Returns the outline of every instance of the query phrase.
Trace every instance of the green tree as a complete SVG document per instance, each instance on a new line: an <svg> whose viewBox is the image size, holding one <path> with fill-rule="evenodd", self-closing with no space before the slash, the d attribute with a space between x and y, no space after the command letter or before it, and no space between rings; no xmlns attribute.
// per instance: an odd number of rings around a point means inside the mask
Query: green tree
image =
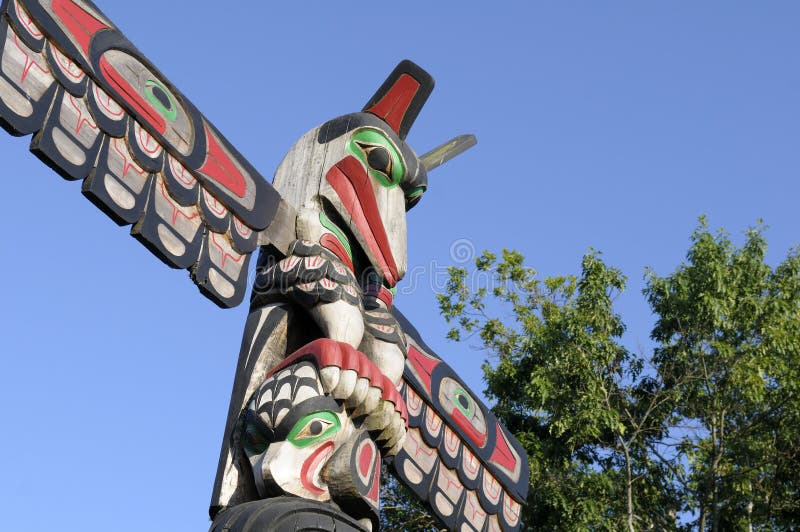
<svg viewBox="0 0 800 532"><path fill-rule="evenodd" d="M697 511L696 527L701 530L787 529L798 524L798 443L798 355L800 351L800 258L793 252L775 269L765 263L766 242L761 227L748 231L744 245L737 248L723 231L712 235L703 219L694 234L686 262L670 275L663 278L649 271L645 293L658 319L651 335L658 343L653 359L663 386L674 389L682 399L675 410L688 428L681 439L681 451L692 465L684 485L688 507Z"/></svg>
<svg viewBox="0 0 800 532"><path fill-rule="evenodd" d="M672 396L643 373L646 360L623 347L619 341L626 327L613 309L613 299L625 289L625 279L619 270L607 266L594 251L583 257L581 275L538 279L535 271L524 266L524 258L517 252L504 250L501 259L486 251L476 262L476 270L492 274L489 286L471 287L467 270L452 267L446 292L438 297L444 317L457 325L449 333L454 341L476 334L494 362L484 364L487 397L495 403L494 410L528 451L531 468L531 489L523 517L526 523L553 530L622 530L674 528L679 505L670 480L671 471L650 459L646 446L663 435L664 418L670 416Z"/></svg>
<svg viewBox="0 0 800 532"><path fill-rule="evenodd" d="M774 269L765 262L766 243L761 226L747 232L743 246L737 247L724 232L711 233L702 218L684 261L672 274L662 277L648 270L644 293L654 313L653 352L633 353L621 343L625 325L612 306L625 287L625 277L593 251L583 257L580 274L540 279L517 252L504 250L499 258L485 251L474 264L485 285L472 287L475 276L463 268L451 268L449 282L439 301L443 316L454 325L448 336L455 341L478 342L489 356L484 366L486 392L495 412L526 448L531 466L531 485L522 518L527 527L545 530L792 530L800 526L800 267L800 254L794 250ZM395 491L395 523L403 523L403 493Z"/></svg>

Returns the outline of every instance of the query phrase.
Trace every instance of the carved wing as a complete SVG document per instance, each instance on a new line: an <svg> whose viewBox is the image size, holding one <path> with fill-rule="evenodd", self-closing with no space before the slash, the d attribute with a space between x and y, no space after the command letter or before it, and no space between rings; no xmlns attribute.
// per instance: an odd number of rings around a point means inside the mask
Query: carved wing
<svg viewBox="0 0 800 532"><path fill-rule="evenodd" d="M527 496L529 477L529 467L526 453L519 443L461 380L452 369L425 345L418 333L395 307L393 313L404 330L408 343L408 354L401 393L406 403L409 422L405 443L393 462L394 472L416 495L429 504L435 513L451 530L476 531L506 531L519 529L521 505Z"/></svg>
<svg viewBox="0 0 800 532"><path fill-rule="evenodd" d="M233 148L214 126L152 65L92 3L86 0L3 0L0 15L0 124L13 135L34 134L30 150L67 180L83 180L82 192L119 225L132 224L131 234L170 267L189 269L192 279L206 296L222 307L236 306L245 294L248 258L259 242L259 232L265 230L285 205L270 184Z"/></svg>

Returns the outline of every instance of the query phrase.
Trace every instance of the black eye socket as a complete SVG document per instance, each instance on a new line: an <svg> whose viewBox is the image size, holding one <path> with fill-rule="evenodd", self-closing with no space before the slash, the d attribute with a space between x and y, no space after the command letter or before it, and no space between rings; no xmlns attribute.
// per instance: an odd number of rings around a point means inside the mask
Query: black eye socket
<svg viewBox="0 0 800 532"><path fill-rule="evenodd" d="M316 436L322 433L323 431L323 426L321 422L317 420L314 420L309 426L309 433L314 436Z"/></svg>
<svg viewBox="0 0 800 532"><path fill-rule="evenodd" d="M381 146L368 150L367 157L368 164L374 169L385 173L387 176L391 174L391 166L392 162L388 150Z"/></svg>
<svg viewBox="0 0 800 532"><path fill-rule="evenodd" d="M392 174L392 159L390 153L384 146L356 141L356 144L362 149L366 156L367 162L372 169L382 173L391 180Z"/></svg>
<svg viewBox="0 0 800 532"><path fill-rule="evenodd" d="M168 96L160 86L154 85L152 88L152 93L155 98L161 103L164 108L168 110L171 108L172 104Z"/></svg>
<svg viewBox="0 0 800 532"><path fill-rule="evenodd" d="M456 398L458 402L463 409L469 409L470 405L469 399L464 395L462 394L458 394L457 393Z"/></svg>

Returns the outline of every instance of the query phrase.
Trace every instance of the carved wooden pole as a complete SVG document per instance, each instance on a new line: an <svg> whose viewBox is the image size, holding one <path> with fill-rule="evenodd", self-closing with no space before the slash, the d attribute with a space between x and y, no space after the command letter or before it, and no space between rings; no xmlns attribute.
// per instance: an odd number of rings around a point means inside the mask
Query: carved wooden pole
<svg viewBox="0 0 800 532"><path fill-rule="evenodd" d="M271 186L177 88L129 42L96 6L87 0L3 0L0 13L0 124L13 135L33 135L31 150L65 179L82 181L82 192L96 205L170 267L187 269L202 293L221 307L237 306L245 297L249 256L259 248L259 261L240 353L210 509L213 530L283 530L312 525L334 530L378 529L380 464L384 462L453 530L516 530L528 483L527 459L520 445L443 361L428 349L414 328L393 306L394 290L406 270L406 212L417 204L427 188L427 172L475 144L472 136L457 137L419 158L404 139L434 86L430 75L409 60L400 63L361 111L328 121L303 136L285 156Z"/></svg>

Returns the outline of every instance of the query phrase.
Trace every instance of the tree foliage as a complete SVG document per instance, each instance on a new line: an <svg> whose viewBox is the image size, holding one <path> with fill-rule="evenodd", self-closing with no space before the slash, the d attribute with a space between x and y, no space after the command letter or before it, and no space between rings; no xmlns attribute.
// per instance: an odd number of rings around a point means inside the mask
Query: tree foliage
<svg viewBox="0 0 800 532"><path fill-rule="evenodd" d="M761 227L748 231L743 247L733 245L726 233L710 234L704 222L694 234L686 262L672 274L663 278L650 271L645 294L657 318L652 336L658 343L653 359L663 386L676 390L682 400L675 405L675 414L688 429L680 438L680 452L691 466L681 481L688 508L697 511L697 527L702 530L785 529L800 524L800 492L798 488L800 452L797 421L800 410L798 359L800 352L800 257L795 251L774 269L765 263L766 242Z"/></svg>
<svg viewBox="0 0 800 532"><path fill-rule="evenodd" d="M711 233L702 217L684 262L666 277L647 271L644 294L654 313L653 346L649 352L633 352L623 345L624 323L614 309L614 300L625 290L626 278L592 250L583 257L579 275L540 278L516 251L504 250L499 257L486 251L475 261L475 271L451 267L448 286L438 299L443 315L453 326L448 336L455 341L478 342L490 356L484 368L487 395L495 411L527 450L531 469L530 493L522 515L527 527L549 530L791 530L800 525L800 255L794 250L775 268L765 262L766 242L761 226L746 232L744 244L738 248L724 232ZM473 287L476 278L485 281Z"/></svg>

